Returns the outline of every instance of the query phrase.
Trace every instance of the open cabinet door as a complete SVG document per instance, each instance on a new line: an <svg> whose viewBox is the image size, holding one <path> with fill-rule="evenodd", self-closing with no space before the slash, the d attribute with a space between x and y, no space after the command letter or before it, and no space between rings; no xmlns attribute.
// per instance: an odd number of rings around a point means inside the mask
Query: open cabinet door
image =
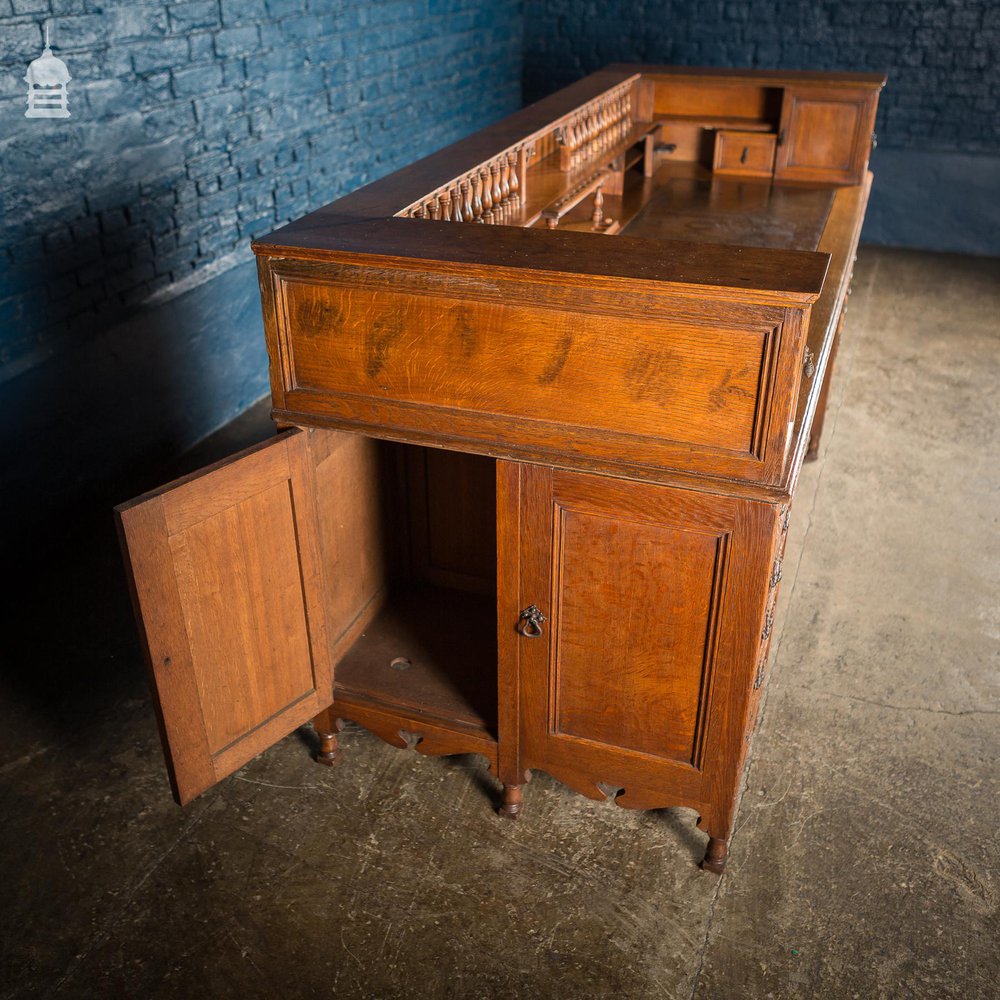
<svg viewBox="0 0 1000 1000"><path fill-rule="evenodd" d="M175 796L183 805L326 708L332 701L332 662L326 634L326 605L317 529L314 470L307 433L292 431L116 508L137 620L145 648L165 752Z"/></svg>

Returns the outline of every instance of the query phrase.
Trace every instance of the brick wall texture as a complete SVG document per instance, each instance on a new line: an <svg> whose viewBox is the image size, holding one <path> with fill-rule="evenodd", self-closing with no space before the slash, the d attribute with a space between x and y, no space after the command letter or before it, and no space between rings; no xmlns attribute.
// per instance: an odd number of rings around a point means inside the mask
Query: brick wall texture
<svg viewBox="0 0 1000 1000"><path fill-rule="evenodd" d="M26 368L86 338L160 291L246 246L249 240L456 139L520 106L523 14L519 0L198 0L176 3L143 0L0 0L0 376ZM70 68L70 120L25 119L26 65L41 53L44 24L49 25L53 50Z"/></svg>
<svg viewBox="0 0 1000 1000"><path fill-rule="evenodd" d="M533 100L612 61L691 65L889 72L889 85L882 94L877 129L880 143L891 147L973 152L1000 152L1000 0L720 0L701 2L680 0L526 0L525 100Z"/></svg>

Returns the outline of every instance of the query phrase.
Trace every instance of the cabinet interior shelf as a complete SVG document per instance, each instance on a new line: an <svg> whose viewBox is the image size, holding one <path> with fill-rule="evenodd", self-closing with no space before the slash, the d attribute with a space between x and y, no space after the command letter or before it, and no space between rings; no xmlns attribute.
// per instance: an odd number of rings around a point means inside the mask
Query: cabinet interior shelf
<svg viewBox="0 0 1000 1000"><path fill-rule="evenodd" d="M484 738L496 740L497 690L496 612L494 597L417 582L391 596L337 666L334 695L338 704L360 699L394 713L423 716L447 727L454 723L464 730L478 730Z"/></svg>

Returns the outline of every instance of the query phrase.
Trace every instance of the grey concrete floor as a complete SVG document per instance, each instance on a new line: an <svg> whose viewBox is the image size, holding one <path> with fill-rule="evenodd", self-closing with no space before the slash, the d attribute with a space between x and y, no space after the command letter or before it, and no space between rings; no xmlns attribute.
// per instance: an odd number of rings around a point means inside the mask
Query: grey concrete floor
<svg viewBox="0 0 1000 1000"><path fill-rule="evenodd" d="M786 561L773 673L737 822L728 874L720 880L695 868L704 840L688 810L633 813L583 799L541 774L526 788L526 812L517 825L495 819L488 777L474 758L437 759L392 749L358 728L345 734L346 761L332 772L309 762L309 731L294 734L183 811L170 798L114 545L107 523L46 561L44 579L7 601L0 737L0 800L2 804L0 978L3 997L291 997L770 998L982 998L999 996L1000 663L1000 262L870 249L861 254L820 460L804 470ZM266 415L258 409L187 459L192 465L263 433Z"/></svg>

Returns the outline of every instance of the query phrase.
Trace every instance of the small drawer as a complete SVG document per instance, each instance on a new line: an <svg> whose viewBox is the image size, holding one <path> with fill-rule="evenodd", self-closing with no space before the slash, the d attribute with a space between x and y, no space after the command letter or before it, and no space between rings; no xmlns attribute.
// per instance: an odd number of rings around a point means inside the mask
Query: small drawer
<svg viewBox="0 0 1000 1000"><path fill-rule="evenodd" d="M714 158L714 169L716 173L747 176L770 177L773 172L776 147L776 138L774 134L741 131L719 130L716 134Z"/></svg>

